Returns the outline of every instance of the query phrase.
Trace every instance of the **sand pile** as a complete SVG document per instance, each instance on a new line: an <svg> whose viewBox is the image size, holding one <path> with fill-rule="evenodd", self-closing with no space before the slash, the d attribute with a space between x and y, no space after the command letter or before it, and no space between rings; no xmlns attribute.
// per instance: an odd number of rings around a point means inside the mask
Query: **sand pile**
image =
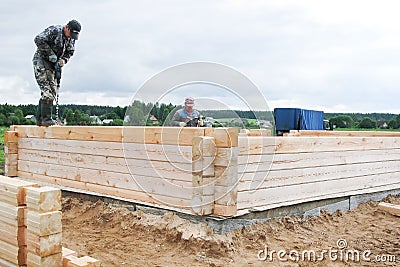
<svg viewBox="0 0 400 267"><path fill-rule="evenodd" d="M93 203L88 201L80 202L79 200L68 197L63 199L63 234L64 246L99 259L107 266L278 266L400 266L400 218L381 211L377 209L377 202L370 202L362 204L355 210L344 213L338 211L332 214L324 213L320 216L315 216L304 218L293 216L256 224L221 235L213 233L212 229L204 224L196 224L181 218L172 212L161 215L148 214L141 211L132 212L124 208L118 208L106 205L101 202ZM400 205L400 196L390 196L384 201ZM277 255L278 250L286 252L280 260ZM362 255L366 250L372 252L363 260ZM360 260L355 256L351 257L356 252L360 252ZM396 256L397 264L390 255ZM271 256L271 250L277 251ZM316 253L314 259L311 251ZM349 260L346 262L346 252ZM380 256L378 263L376 256Z"/></svg>

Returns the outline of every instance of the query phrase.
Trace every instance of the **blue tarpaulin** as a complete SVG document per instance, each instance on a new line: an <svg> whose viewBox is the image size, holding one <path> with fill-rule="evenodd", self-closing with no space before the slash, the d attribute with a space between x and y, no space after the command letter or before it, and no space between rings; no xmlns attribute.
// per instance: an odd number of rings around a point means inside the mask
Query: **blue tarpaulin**
<svg viewBox="0 0 400 267"><path fill-rule="evenodd" d="M274 111L276 130L279 131L302 130L323 130L324 111L319 111L302 109L294 108L275 108Z"/></svg>

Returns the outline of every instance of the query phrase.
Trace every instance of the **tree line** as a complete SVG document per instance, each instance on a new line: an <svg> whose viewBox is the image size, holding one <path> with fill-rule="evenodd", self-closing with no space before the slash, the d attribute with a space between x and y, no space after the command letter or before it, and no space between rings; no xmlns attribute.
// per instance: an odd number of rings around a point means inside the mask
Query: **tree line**
<svg viewBox="0 0 400 267"><path fill-rule="evenodd" d="M101 120L108 119L113 121L108 125L123 125L126 114L129 114L131 122L130 125L162 125L171 118L174 112L183 106L161 103L144 103L140 101L135 101L128 107L122 107L83 105L73 105L75 104L60 105L59 112L61 119L66 119L67 125L92 125L97 123L89 116L96 116ZM325 113L325 118L338 128L372 128L385 127L395 129L400 129L400 115L385 113L371 113L367 114L359 113ZM24 117L28 115L36 115L37 111L37 105L11 105L7 104L0 104L0 126L6 126L24 124L34 124L34 122ZM236 118L267 120L271 120L271 113L260 111L206 110L205 110L200 112L205 116L216 119L225 118ZM154 122L149 119L152 114L158 121ZM378 124L379 120L387 123L379 126Z"/></svg>
<svg viewBox="0 0 400 267"><path fill-rule="evenodd" d="M356 113L349 113L345 114L335 113L329 113L325 114L325 118L329 120L336 128L351 128L374 129L379 128L400 129L400 115L391 114L387 113L372 113L368 114Z"/></svg>

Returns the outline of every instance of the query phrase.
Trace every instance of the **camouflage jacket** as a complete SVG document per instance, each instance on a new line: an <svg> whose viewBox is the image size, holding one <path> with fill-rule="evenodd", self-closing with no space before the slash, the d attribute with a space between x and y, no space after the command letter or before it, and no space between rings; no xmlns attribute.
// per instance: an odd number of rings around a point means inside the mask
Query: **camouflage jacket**
<svg viewBox="0 0 400 267"><path fill-rule="evenodd" d="M64 33L64 26L60 25L55 26L51 26L47 28L42 32L36 36L34 40L37 46L37 49L33 59L33 61L38 60L42 60L46 67L54 68L54 64L49 62L49 55L56 55L58 59L63 58L66 64L72 55L73 56L75 48L75 41L71 38L67 38Z"/></svg>

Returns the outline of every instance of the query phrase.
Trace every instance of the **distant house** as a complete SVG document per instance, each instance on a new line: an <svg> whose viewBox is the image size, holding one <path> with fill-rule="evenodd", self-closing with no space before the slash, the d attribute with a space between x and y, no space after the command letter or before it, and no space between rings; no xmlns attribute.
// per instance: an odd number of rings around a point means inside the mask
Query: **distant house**
<svg viewBox="0 0 400 267"><path fill-rule="evenodd" d="M270 128L272 127L272 123L270 121L264 120L257 120L256 124L261 128Z"/></svg>
<svg viewBox="0 0 400 267"><path fill-rule="evenodd" d="M388 126L387 122L385 121L377 121L377 127L382 128L387 128Z"/></svg>
<svg viewBox="0 0 400 267"><path fill-rule="evenodd" d="M158 123L158 119L153 115L151 115L149 119L152 123L153 125Z"/></svg>
<svg viewBox="0 0 400 267"><path fill-rule="evenodd" d="M113 119L105 119L101 122L104 124L109 124L113 122Z"/></svg>
<svg viewBox="0 0 400 267"><path fill-rule="evenodd" d="M35 123L37 122L37 120L35 116L36 115L26 115L25 118L27 120L29 120Z"/></svg>
<svg viewBox="0 0 400 267"><path fill-rule="evenodd" d="M103 124L103 120L102 122L101 119L97 116L93 115L95 116L89 116L91 120L91 121L93 124L97 124L99 125Z"/></svg>

